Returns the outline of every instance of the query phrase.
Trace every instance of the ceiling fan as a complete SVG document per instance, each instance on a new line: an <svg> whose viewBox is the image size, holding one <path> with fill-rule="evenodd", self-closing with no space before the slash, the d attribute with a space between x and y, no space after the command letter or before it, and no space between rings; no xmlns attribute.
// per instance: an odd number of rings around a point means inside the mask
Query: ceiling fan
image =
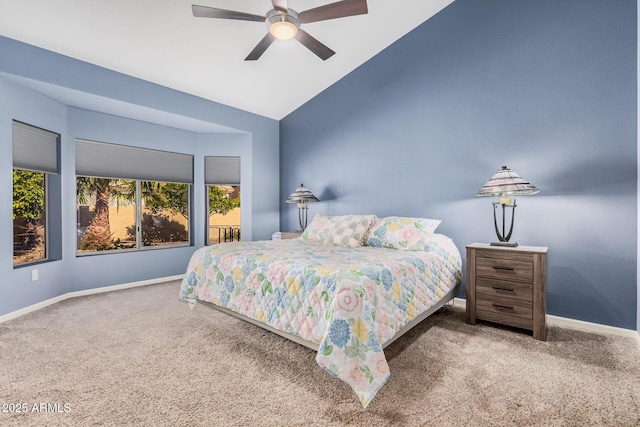
<svg viewBox="0 0 640 427"><path fill-rule="evenodd" d="M356 15L367 14L368 10L366 0L344 0L300 12L288 8L288 0L271 0L273 8L267 12L265 16L204 6L192 5L193 16L198 17L228 19L259 22L265 22L270 30L265 36L249 54L244 60L257 60L276 39L285 40L295 38L324 61L336 53L299 27L302 24Z"/></svg>

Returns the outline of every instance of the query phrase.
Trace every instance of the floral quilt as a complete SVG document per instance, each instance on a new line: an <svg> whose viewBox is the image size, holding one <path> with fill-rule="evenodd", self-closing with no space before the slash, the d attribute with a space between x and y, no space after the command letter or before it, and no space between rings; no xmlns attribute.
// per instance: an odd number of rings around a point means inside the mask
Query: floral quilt
<svg viewBox="0 0 640 427"><path fill-rule="evenodd" d="M324 369L348 383L357 394L363 406L367 406L391 374L381 346L411 320L434 305L461 281L461 260L459 252L451 240L435 233L432 240L422 251L405 251L367 246L350 248L297 239L270 241L224 243L201 248L192 256L180 290L179 298L192 304L197 300L210 302L320 345L316 361Z"/></svg>

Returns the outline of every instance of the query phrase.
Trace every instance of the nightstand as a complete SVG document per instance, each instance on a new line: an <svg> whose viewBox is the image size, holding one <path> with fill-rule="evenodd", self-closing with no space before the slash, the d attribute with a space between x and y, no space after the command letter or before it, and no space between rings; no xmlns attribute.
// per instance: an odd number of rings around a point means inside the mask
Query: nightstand
<svg viewBox="0 0 640 427"><path fill-rule="evenodd" d="M535 339L546 340L546 307L547 247L526 246L510 247L492 246L488 244L474 243L466 247L466 318L468 324L475 324L478 319L531 330Z"/></svg>
<svg viewBox="0 0 640 427"><path fill-rule="evenodd" d="M302 233L302 231L297 231L295 232L277 232L272 234L272 240L277 240L294 239L300 237Z"/></svg>

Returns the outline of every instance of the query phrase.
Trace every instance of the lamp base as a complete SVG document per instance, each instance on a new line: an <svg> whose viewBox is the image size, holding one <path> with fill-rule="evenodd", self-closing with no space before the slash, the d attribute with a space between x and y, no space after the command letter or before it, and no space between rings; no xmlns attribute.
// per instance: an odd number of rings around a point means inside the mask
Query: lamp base
<svg viewBox="0 0 640 427"><path fill-rule="evenodd" d="M515 242L505 242L499 241L497 242L491 242L490 245L491 246L513 247L517 247L519 243Z"/></svg>

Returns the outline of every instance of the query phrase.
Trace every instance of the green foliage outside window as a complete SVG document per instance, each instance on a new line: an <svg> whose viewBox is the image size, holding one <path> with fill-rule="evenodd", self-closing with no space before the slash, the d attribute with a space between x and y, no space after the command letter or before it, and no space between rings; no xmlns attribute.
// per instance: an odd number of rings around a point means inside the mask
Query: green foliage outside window
<svg viewBox="0 0 640 427"><path fill-rule="evenodd" d="M240 207L240 198L239 191L235 191L237 187L234 187L234 191L230 194L224 187L218 186L209 186L209 214L220 214L224 215L236 208Z"/></svg>
<svg viewBox="0 0 640 427"><path fill-rule="evenodd" d="M45 173L18 169L13 169L13 264L16 265L46 259L45 247L46 223L45 219L46 209L46 180Z"/></svg>
<svg viewBox="0 0 640 427"><path fill-rule="evenodd" d="M174 215L181 215L185 218L188 218L189 211L188 200L188 193L189 187L183 184L148 182L141 182L142 195L146 208L155 214L167 210Z"/></svg>
<svg viewBox="0 0 640 427"><path fill-rule="evenodd" d="M36 172L18 169L13 169L13 220L20 218L29 221L37 221L43 216L45 209L45 174L41 172Z"/></svg>
<svg viewBox="0 0 640 427"><path fill-rule="evenodd" d="M145 203L145 207L155 213L164 210L168 210L173 214L179 214L186 218L188 217L188 199L187 195L188 187L181 184L166 183L159 185L152 182L142 182L142 193ZM210 214L220 214L224 215L236 208L240 207L240 198L239 193L234 187L212 186L208 186L209 198L209 210ZM227 189L233 188L231 194Z"/></svg>

